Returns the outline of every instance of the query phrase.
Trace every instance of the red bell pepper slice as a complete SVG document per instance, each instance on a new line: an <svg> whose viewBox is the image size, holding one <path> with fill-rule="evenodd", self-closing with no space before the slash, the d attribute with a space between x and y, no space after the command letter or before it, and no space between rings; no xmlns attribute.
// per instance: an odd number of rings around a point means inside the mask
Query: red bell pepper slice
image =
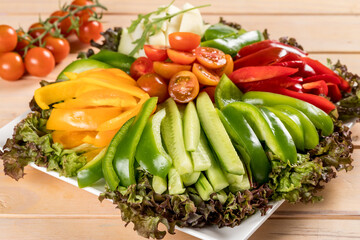
<svg viewBox="0 0 360 240"><path fill-rule="evenodd" d="M332 83L338 85L341 83L340 79L336 76L328 74L320 74L318 75L313 76L305 78L304 79L304 83L307 83L316 81L323 80L327 83Z"/></svg>
<svg viewBox="0 0 360 240"><path fill-rule="evenodd" d="M297 92L301 93L303 92L303 88L301 84L299 83L295 83L297 84L287 87L287 89Z"/></svg>
<svg viewBox="0 0 360 240"><path fill-rule="evenodd" d="M250 91L257 91L260 89L266 88L279 87L286 88L291 87L302 82L302 78L300 77L291 77L285 76L283 77L278 77L262 80L247 82L239 82L235 84L241 89L239 90L241 90L245 92Z"/></svg>
<svg viewBox="0 0 360 240"><path fill-rule="evenodd" d="M327 83L328 89L328 95L331 99L331 101L336 102L340 101L342 99L342 95L340 90L338 86L339 85L337 85L333 83Z"/></svg>
<svg viewBox="0 0 360 240"><path fill-rule="evenodd" d="M318 80L320 81L316 81L303 84L304 93L305 92L310 93L318 95L322 94L326 96L328 95L328 87L325 81L323 80Z"/></svg>
<svg viewBox="0 0 360 240"><path fill-rule="evenodd" d="M229 77L235 84L241 82L249 82L262 80L274 78L279 77L289 76L299 71L295 68L290 68L278 66L254 66L252 67L244 67L237 70L233 72L229 75Z"/></svg>
<svg viewBox="0 0 360 240"><path fill-rule="evenodd" d="M254 66L265 66L270 64L274 62L278 59L288 54L288 52L282 48L274 47L270 47L265 49L264 49L244 57L237 59L234 63L234 68L235 70L243 67Z"/></svg>
<svg viewBox="0 0 360 240"><path fill-rule="evenodd" d="M301 60L301 57L296 54L289 52L288 54L281 58L280 58L275 62L273 64L281 62L293 61L297 60Z"/></svg>
<svg viewBox="0 0 360 240"><path fill-rule="evenodd" d="M298 76L305 77L313 76L316 74L314 70L302 60L293 60L291 61L285 61L273 63L272 66L282 66L287 67L298 68L299 70L296 75ZM287 55L283 57L285 58ZM290 55L290 54L291 53L287 54Z"/></svg>
<svg viewBox="0 0 360 240"><path fill-rule="evenodd" d="M324 65L318 61L310 58L308 57L302 57L302 60L314 69L317 74L326 74L333 75L339 78L341 82L339 86L341 90L348 92L352 91L351 90L349 83L340 76Z"/></svg>
<svg viewBox="0 0 360 240"><path fill-rule="evenodd" d="M308 55L308 54L300 49L280 42L275 40L263 40L265 41L258 42L244 47L239 50L238 55L237 53L238 58L244 57L264 49L271 47L277 47L282 48L286 50L302 57L304 57Z"/></svg>
<svg viewBox="0 0 360 240"><path fill-rule="evenodd" d="M259 89L256 91L264 91L269 92L276 93L299 99L307 102L323 110L324 112L329 113L333 110L337 108L336 107L332 102L327 99L323 97L311 94L305 93L301 93L297 92L284 88L278 88L274 87L276 88L269 88Z"/></svg>

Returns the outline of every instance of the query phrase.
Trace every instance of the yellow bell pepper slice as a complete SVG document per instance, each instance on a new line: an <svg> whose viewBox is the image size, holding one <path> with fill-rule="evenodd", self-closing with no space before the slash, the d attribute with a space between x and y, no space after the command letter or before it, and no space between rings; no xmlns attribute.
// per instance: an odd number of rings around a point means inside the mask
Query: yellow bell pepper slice
<svg viewBox="0 0 360 240"><path fill-rule="evenodd" d="M132 96L128 94L120 92L116 90L110 89L100 89L102 90L97 90L86 92L81 95L75 99L68 99L61 103L53 105L54 108L70 109L87 108L91 107L108 106L125 108L128 107L133 107L137 105L137 100Z"/></svg>
<svg viewBox="0 0 360 240"><path fill-rule="evenodd" d="M103 123L118 116L122 112L121 108L116 108L112 107L110 108L98 107L100 108L84 109L53 109L48 120L46 125L47 129L51 130L76 131L91 131L95 130Z"/></svg>
<svg viewBox="0 0 360 240"><path fill-rule="evenodd" d="M96 137L97 133L96 131L53 131L52 134L53 142L55 143L59 143L66 149L70 149L78 146L84 143L82 139L86 136L92 136Z"/></svg>
<svg viewBox="0 0 360 240"><path fill-rule="evenodd" d="M118 69L113 70L107 69L97 69L99 70L91 71L86 71L78 74L76 78L88 78L86 77L92 78L96 78L96 79L108 82L115 82L113 83L120 82L132 85L137 86L137 82L124 72L115 71Z"/></svg>

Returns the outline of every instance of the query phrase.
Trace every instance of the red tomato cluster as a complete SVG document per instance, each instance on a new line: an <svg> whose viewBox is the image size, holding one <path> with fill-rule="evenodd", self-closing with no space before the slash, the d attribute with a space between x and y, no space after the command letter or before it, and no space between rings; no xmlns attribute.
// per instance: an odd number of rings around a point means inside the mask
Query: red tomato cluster
<svg viewBox="0 0 360 240"><path fill-rule="evenodd" d="M169 35L170 48L162 46L145 45L144 50L147 57L139 57L132 65L130 71L131 76L136 79L140 87L150 95L159 97L159 102L165 101L170 95L176 101L180 103L186 103L191 101L198 96L200 89L213 95L215 87L220 80L220 76L225 73L230 74L233 70L233 61L230 55L226 55L221 51L217 49L208 47L199 47L201 37L197 34L186 32L177 32Z"/></svg>
<svg viewBox="0 0 360 240"><path fill-rule="evenodd" d="M74 0L69 7L69 11L75 11L74 16L65 17L70 12L60 10L53 12L48 19L43 21L53 25L61 16L66 18L60 19L57 26L61 33L59 37L53 36L54 32L52 27L48 34L42 36L45 31L44 24L39 22L31 25L27 33L20 29L16 31L15 29L7 25L0 25L0 78L12 81L17 80L23 76L25 70L33 76L43 77L49 74L54 68L56 63L60 62L66 58L70 52L70 45L67 39L65 38L76 32L71 27L73 21L79 21L79 29L77 37L81 42L88 43L92 40L100 39L103 28L101 23L97 21L88 21L90 17L94 12L95 8L88 8L77 11L76 6L82 6L95 4L91 1L87 0ZM28 49L26 55L24 49Z"/></svg>

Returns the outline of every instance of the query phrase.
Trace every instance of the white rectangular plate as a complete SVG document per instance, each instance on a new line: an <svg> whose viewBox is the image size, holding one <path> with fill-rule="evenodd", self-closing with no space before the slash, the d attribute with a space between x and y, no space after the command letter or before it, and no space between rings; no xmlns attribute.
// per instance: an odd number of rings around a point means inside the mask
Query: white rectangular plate
<svg viewBox="0 0 360 240"><path fill-rule="evenodd" d="M269 210L265 216L261 216L260 212L258 212L242 222L239 226L232 228L229 227L219 228L216 226L210 226L202 228L177 228L178 230L186 233L201 239L213 240L217 239L226 240L240 240L247 239L269 218L284 201L283 200L270 203L273 207ZM27 112L14 119L12 122L11 122L0 129L0 149L5 143L7 138L11 137L13 133L13 129L16 124L24 118L29 113ZM76 178L68 178L60 176L57 172L51 171L47 171L46 168L37 166L33 163L29 164L38 170L50 175L61 180L71 184L78 187ZM83 189L97 196L104 191L104 181L102 182L98 182L96 186L84 188ZM347 123L347 126L351 127L354 123L354 121Z"/></svg>

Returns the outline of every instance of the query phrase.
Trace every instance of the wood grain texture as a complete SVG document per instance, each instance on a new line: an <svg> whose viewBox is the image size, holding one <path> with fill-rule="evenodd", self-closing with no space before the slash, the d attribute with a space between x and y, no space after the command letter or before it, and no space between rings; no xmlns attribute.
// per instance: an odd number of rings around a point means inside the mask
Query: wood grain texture
<svg viewBox="0 0 360 240"><path fill-rule="evenodd" d="M110 202L106 201L100 204L96 196L28 167L25 178L17 182L0 173L0 239L142 239L132 229L132 225L125 228L118 211ZM202 10L205 20L212 23L217 22L220 15L224 15L227 20L241 23L244 28L250 30L268 28L272 39L286 35L294 37L310 52L312 57L325 63L327 58L334 60L341 59L354 73L360 70L360 36L358 30L360 26L360 2L356 0L339 1L335 0L297 0L293 1L283 0L256 0L252 1L242 0L233 1L229 0L218 1L198 0L191 3L199 5L211 2L212 6ZM252 240L265 239L358 239L360 235L360 210L358 206L360 199L360 123L352 127L354 143L356 149L353 155L355 168L349 173L341 172L336 179L329 183L321 194L325 197L323 202L313 205L295 204L297 205L283 204L269 220L253 235ZM15 82L0 81L0 128L28 109L28 103L41 79L25 75L22 80ZM45 16L56 10L59 4L58 0L13 0L11 1L0 1L0 24L6 23L15 27L20 26L26 28L38 19L38 14ZM110 9L104 16L104 27L127 26L136 14L151 11L161 4L167 4L169 1L157 0L101 0ZM60 71L69 63L76 58L76 52L88 47L72 39L72 53L67 59L57 66L53 72L43 79L54 80ZM196 239L177 230L176 236L167 235L166 239ZM177 0L176 5L180 6L187 0Z"/></svg>

